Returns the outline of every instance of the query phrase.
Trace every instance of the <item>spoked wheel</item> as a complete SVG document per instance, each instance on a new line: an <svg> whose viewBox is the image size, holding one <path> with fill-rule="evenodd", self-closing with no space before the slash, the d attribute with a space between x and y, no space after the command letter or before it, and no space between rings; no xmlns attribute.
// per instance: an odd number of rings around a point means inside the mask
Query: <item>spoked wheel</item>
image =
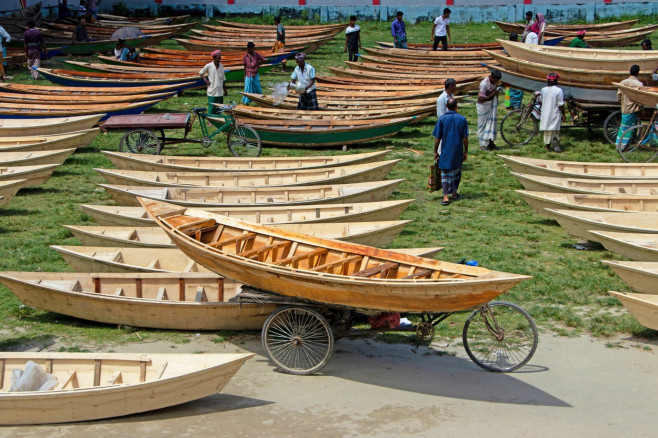
<svg viewBox="0 0 658 438"><path fill-rule="evenodd" d="M257 132L251 127L247 125L239 125L237 128L233 127L228 131L227 138L228 147L235 157L256 157L260 156L262 149L262 145L261 140Z"/></svg>
<svg viewBox="0 0 658 438"><path fill-rule="evenodd" d="M538 124L536 119L530 114L528 114L526 109L518 109L508 112L503 118L500 125L500 130L501 136L505 142L512 146L521 146L529 143L538 132Z"/></svg>
<svg viewBox="0 0 658 438"><path fill-rule="evenodd" d="M605 120L603 124L603 134L607 141L616 146L617 140L617 136L619 129L621 125L621 110L616 110L609 114Z"/></svg>
<svg viewBox="0 0 658 438"><path fill-rule="evenodd" d="M629 128L623 132L619 142L617 144L617 149L623 159L627 162L651 162L658 158L658 137L653 126L649 125L643 125L639 124ZM625 140L628 143L624 144Z"/></svg>
<svg viewBox="0 0 658 438"><path fill-rule="evenodd" d="M288 306L278 309L269 316L262 329L262 344L269 357L279 369L290 374L303 375L312 374L322 369L328 362L333 352L334 339L331 327L320 313L312 309L301 307Z"/></svg>
<svg viewBox="0 0 658 438"><path fill-rule="evenodd" d="M462 335L464 347L469 357L479 366L489 371L498 372L511 372L525 365L533 356L537 347L538 339L536 325L528 313L515 304L504 302L493 302L479 308L472 313L465 324Z"/></svg>
<svg viewBox="0 0 658 438"><path fill-rule="evenodd" d="M152 131L143 129L134 129L124 134L120 141L119 149L122 153L125 147L130 153L147 154L160 154L161 150L161 143Z"/></svg>

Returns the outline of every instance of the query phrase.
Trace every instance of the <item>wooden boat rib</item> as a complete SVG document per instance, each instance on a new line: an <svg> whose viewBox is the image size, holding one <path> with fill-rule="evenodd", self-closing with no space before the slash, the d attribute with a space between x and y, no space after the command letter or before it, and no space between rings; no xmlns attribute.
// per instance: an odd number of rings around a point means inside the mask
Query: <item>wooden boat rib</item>
<svg viewBox="0 0 658 438"><path fill-rule="evenodd" d="M95 168L110 184L143 186L184 187L275 187L326 184L340 184L357 183L383 180L400 160L392 160L381 162L342 166L331 168L304 170L296 170L287 172L265 173L261 171L249 172L183 172L143 171Z"/></svg>
<svg viewBox="0 0 658 438"><path fill-rule="evenodd" d="M330 156L278 157L261 157L257 159L236 157L215 157L171 156L161 155L157 156L109 151L101 151L117 168L122 169L154 171L201 171L208 172L212 171L249 172L267 170L270 174L279 171L314 169L341 166L345 165L370 163L382 160L389 153L388 149L376 152Z"/></svg>
<svg viewBox="0 0 658 438"><path fill-rule="evenodd" d="M141 196L175 204L183 206L194 206L209 207L252 206L299 205L325 203L373 202L386 200L404 179L348 184L341 185L293 186L278 188L223 188L219 190L211 188L197 187L182 188L160 187L126 186L100 184L120 205L139 205L136 198Z"/></svg>
<svg viewBox="0 0 658 438"><path fill-rule="evenodd" d="M513 172L525 174L554 177L562 177L598 179L626 179L649 180L658 179L658 164L646 163L614 163L592 162L575 162L556 160L548 160L506 155L497 155L503 159Z"/></svg>
<svg viewBox="0 0 658 438"><path fill-rule="evenodd" d="M22 187L25 187L28 181L25 179L18 179L14 180L0 180L0 206L8 204Z"/></svg>
<svg viewBox="0 0 658 438"><path fill-rule="evenodd" d="M87 147L95 138L99 132L98 128L88 129L88 130L63 134L59 134L39 136L21 136L0 138L0 153L22 152L49 151L61 150L65 148L78 148Z"/></svg>
<svg viewBox="0 0 658 438"><path fill-rule="evenodd" d="M547 177L536 175L529 175L512 172L510 173L519 180L526 190L542 192L573 193L599 194L654 195L658 195L658 178L654 180L603 179L559 178L561 177Z"/></svg>
<svg viewBox="0 0 658 438"><path fill-rule="evenodd" d="M217 208L206 208L210 212L243 220L271 225L296 223L307 224L334 222L360 222L397 220L405 209L414 200L396 200L388 201L342 204L319 204L308 206L274 207L260 207L256 209L249 207ZM151 227L155 225L153 221L142 207L94 205L81 204L80 209L95 220L100 225L116 226Z"/></svg>
<svg viewBox="0 0 658 438"><path fill-rule="evenodd" d="M603 260L601 262L609 267L625 282L634 290L641 293L648 294L658 295L658 262L621 261Z"/></svg>
<svg viewBox="0 0 658 438"><path fill-rule="evenodd" d="M632 259L640 261L658 261L658 234L624 233L620 232L600 231L591 230L590 234L608 250Z"/></svg>
<svg viewBox="0 0 658 438"><path fill-rule="evenodd" d="M60 134L86 130L95 126L104 114L95 114L97 115L64 117L58 118L48 118L32 120L28 123L19 120L11 119L0 119L0 137L4 138L9 137L48 135Z"/></svg>
<svg viewBox="0 0 658 438"><path fill-rule="evenodd" d="M631 314L637 319L639 323L646 327L654 330L658 330L658 296L656 295L639 294L626 292L620 292L610 291L609 293L618 299Z"/></svg>
<svg viewBox="0 0 658 438"><path fill-rule="evenodd" d="M520 190L516 190L532 208L537 213L552 217L552 211L562 209L607 212L658 212L658 196L626 195L598 195L535 192Z"/></svg>
<svg viewBox="0 0 658 438"><path fill-rule="evenodd" d="M238 221L199 210L186 210L182 212L156 201L140 199L147 211L182 251L214 271L220 270L228 277L252 286L283 295L303 298L322 303L385 311L438 312L469 309L485 303L522 281L531 277L493 271L483 268L466 266L402 255L371 247L316 238L302 234L286 232L270 227ZM199 240L188 237L187 233L195 235Z"/></svg>
<svg viewBox="0 0 658 438"><path fill-rule="evenodd" d="M61 164L52 164L48 165L38 165L28 166L8 167L0 166L0 181L7 181L21 179L25 180L22 186L23 188L31 187L43 184L48 181L53 172Z"/></svg>
<svg viewBox="0 0 658 438"><path fill-rule="evenodd" d="M211 273L107 273L0 272L0 281L12 291L24 304L52 312L103 323L171 330L256 330L261 328L267 316L277 308L273 304L239 303L234 299L241 290L241 284Z"/></svg>
<svg viewBox="0 0 658 438"><path fill-rule="evenodd" d="M658 233L658 213L654 212L636 212L630 213L588 211L547 209L553 219L557 220L561 227L569 234L587 240L596 240L589 230L635 233Z"/></svg>
<svg viewBox="0 0 658 438"><path fill-rule="evenodd" d="M564 24L552 25L548 25L546 29L561 30L572 30L575 32L581 29L584 29L588 31L597 30L603 31L601 30L609 31L629 29L640 20L634 19L636 20L629 20L620 22L616 22L592 24L584 24L568 25ZM521 34L525 28L525 23L515 23L499 21L494 21L495 24L507 33L516 33Z"/></svg>
<svg viewBox="0 0 658 438"><path fill-rule="evenodd" d="M642 106L654 109L658 106L658 87L641 87L637 88L625 86L619 83L613 83L613 85L617 87L632 101ZM654 61L654 65L658 65L658 61Z"/></svg>
<svg viewBox="0 0 658 438"><path fill-rule="evenodd" d="M0 148L0 166L29 166L53 164L62 164L69 156L75 152L75 148L68 148L70 149L46 150L42 151L38 150L34 151L16 152L3 152Z"/></svg>
<svg viewBox="0 0 658 438"><path fill-rule="evenodd" d="M381 247L389 245L399 234L410 221L406 220L399 221L351 222L338 222L303 224L290 224L272 225L279 229L311 235L324 238L351 242L370 246ZM120 227L64 225L84 246L104 246L158 248L175 248L175 246L163 231L153 223L153 227Z"/></svg>
<svg viewBox="0 0 658 438"><path fill-rule="evenodd" d="M400 107L392 108L388 109L384 108L377 108L362 110L353 110L349 111L341 110L332 110L302 111L294 109L255 107L242 105L238 105L234 110L235 114L240 117L275 120L287 119L294 120L341 120L394 118L418 116L418 119L422 119L424 115L429 116L435 112L435 108L426 106Z"/></svg>
<svg viewBox="0 0 658 438"><path fill-rule="evenodd" d="M117 353L38 353L30 352L10 353L2 352L0 356L3 371L0 395L0 424L41 424L74 422L116 417L168 407L216 394L221 391L240 368L254 354L139 354ZM12 369L25 369L27 361L35 362L48 372L55 375L59 383L52 391L9 392Z"/></svg>
<svg viewBox="0 0 658 438"><path fill-rule="evenodd" d="M169 85L157 85L130 87L119 86L115 87L68 87L26 84L6 83L0 83L0 91L24 94L46 94L72 96L85 95L126 95L139 94L164 93L177 90L180 86L179 84Z"/></svg>

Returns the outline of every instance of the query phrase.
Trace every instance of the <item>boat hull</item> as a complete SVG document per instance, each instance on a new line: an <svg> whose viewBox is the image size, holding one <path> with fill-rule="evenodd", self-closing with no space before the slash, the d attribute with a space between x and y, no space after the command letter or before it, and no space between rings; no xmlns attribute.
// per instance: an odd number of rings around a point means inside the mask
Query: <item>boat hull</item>
<svg viewBox="0 0 658 438"><path fill-rule="evenodd" d="M642 293L658 295L658 263L654 262L615 261L607 260L601 261L610 268L625 282L635 291Z"/></svg>
<svg viewBox="0 0 658 438"><path fill-rule="evenodd" d="M647 295L624 292L619 292L609 291L610 294L618 299L631 314L637 319L639 323L646 327L654 330L658 330L658 296L652 295Z"/></svg>

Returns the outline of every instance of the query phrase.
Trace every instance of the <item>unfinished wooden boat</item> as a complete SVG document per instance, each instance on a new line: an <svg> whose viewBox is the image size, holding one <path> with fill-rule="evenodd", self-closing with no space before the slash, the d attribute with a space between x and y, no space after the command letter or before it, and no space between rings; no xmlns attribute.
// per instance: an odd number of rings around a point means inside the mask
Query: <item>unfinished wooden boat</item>
<svg viewBox="0 0 658 438"><path fill-rule="evenodd" d="M76 96L75 105L92 104L125 103L133 103L142 101L157 100L165 100L175 96L176 92L169 92L167 93L145 94L123 95L109 96L111 95L93 96ZM36 103L41 104L47 101L49 106L62 105L71 105L71 96L59 95L51 95L7 93L0 92L0 104L10 103L23 104L32 104Z"/></svg>
<svg viewBox="0 0 658 438"><path fill-rule="evenodd" d="M637 319L639 323L646 327L654 330L658 330L658 295L639 294L626 292L620 292L610 291L609 293L620 301L633 317Z"/></svg>
<svg viewBox="0 0 658 438"><path fill-rule="evenodd" d="M142 171L115 169L96 169L110 184L159 187L212 187L216 188L229 187L276 187L327 184L340 184L357 183L383 180L400 160L392 160L381 162L341 166L332 168L286 171L272 173L259 171L251 172L196 172Z"/></svg>
<svg viewBox="0 0 658 438"><path fill-rule="evenodd" d="M239 221L198 210L176 210L159 202L141 199L146 210L165 231L181 250L214 271L223 271L226 276L254 287L266 289L275 293L330 304L385 311L439 312L469 309L485 303L522 281L531 277L493 271L483 268L449 263L402 255L389 251L366 246L316 238L303 234L286 232L270 227ZM198 240L186 236L188 232L197 236Z"/></svg>
<svg viewBox="0 0 658 438"><path fill-rule="evenodd" d="M28 180L22 179L18 179L14 180L0 180L0 206L8 204L13 198L18 191L23 187L24 187Z"/></svg>
<svg viewBox="0 0 658 438"><path fill-rule="evenodd" d="M599 231L591 230L590 234L608 250L624 256L634 260L643 261L658 261L658 234L636 233L629 233L605 231Z"/></svg>
<svg viewBox="0 0 658 438"><path fill-rule="evenodd" d="M70 87L28 84L6 83L0 83L0 91L24 94L43 94L73 96L98 95L127 95L138 94L163 93L177 90L180 84L168 85L159 85L128 87L121 86L115 87Z"/></svg>
<svg viewBox="0 0 658 438"><path fill-rule="evenodd" d="M343 61L350 69L368 72L373 72L388 73L394 75L403 74L430 75L434 74L440 77L454 75L458 76L469 75L480 75L489 73L486 67L481 64L477 65L457 66L438 66L432 65L428 66L418 65L396 64L382 64L371 62L370 63Z"/></svg>
<svg viewBox="0 0 658 438"><path fill-rule="evenodd" d="M589 49L558 47L526 44L498 39L499 43L503 46L506 52L512 57L532 62L563 67L594 70L603 70L624 71L628 73L629 65L638 64L641 70L652 71L658 63L658 55L650 51Z"/></svg>
<svg viewBox="0 0 658 438"><path fill-rule="evenodd" d="M436 103L436 98L427 98L423 99L413 99L382 101L378 100L374 101L361 101L354 99L347 100L343 99L338 100L322 99L318 100L320 110L351 110L356 110L360 111L375 110L405 109L418 106L435 109ZM288 96L281 102L276 101L269 95L240 92L243 95L256 102L259 106L267 108L278 108L296 110L298 103L298 97L292 96Z"/></svg>
<svg viewBox="0 0 658 438"><path fill-rule="evenodd" d="M401 221L354 222L338 222L303 224L288 224L272 225L279 229L311 235L324 238L346 241L370 246L381 247L389 245L410 221L406 220ZM175 246L163 231L153 223L154 227L120 227L63 225L85 246L147 247L156 248L175 248Z"/></svg>
<svg viewBox="0 0 658 438"><path fill-rule="evenodd" d="M275 31L277 26L271 25L265 25L218 20L217 23L222 26L232 28L258 29L260 30ZM286 32L289 30L314 30L319 29L328 30L335 29L344 30L348 23L335 23L337 24L313 25L286 25Z"/></svg>
<svg viewBox="0 0 658 438"><path fill-rule="evenodd" d="M635 291L646 294L658 295L658 262L621 261L603 260L601 262L609 267L625 282Z"/></svg>
<svg viewBox="0 0 658 438"><path fill-rule="evenodd" d="M88 130L62 134L27 136L0 137L0 153L11 153L45 151L60 151L63 149L87 147L95 138L99 132L98 128L93 128Z"/></svg>
<svg viewBox="0 0 658 438"><path fill-rule="evenodd" d="M163 187L129 186L100 184L119 205L140 205L136 198L140 196L189 207L195 206L199 207L282 206L303 205L325 203L371 202L386 200L404 179L391 180L361 183L308 186L290 186L278 188L252 188L226 187L221 189L201 187Z"/></svg>
<svg viewBox="0 0 658 438"><path fill-rule="evenodd" d="M31 187L43 184L49 179L55 169L61 165L59 164L50 164L48 165L20 166L10 167L0 166L0 182L4 181L8 181L21 179L25 180L21 188Z"/></svg>
<svg viewBox="0 0 658 438"><path fill-rule="evenodd" d="M92 55L98 53L111 53L116 46L117 41L109 39L83 42L77 42L63 46L63 52L67 54L82 55ZM130 48L137 48L151 45L155 45L171 37L176 32L169 31L167 32L157 33L138 37L125 39L125 45Z"/></svg>
<svg viewBox="0 0 658 438"><path fill-rule="evenodd" d="M172 330L258 330L276 306L271 304L238 303L234 298L239 294L242 284L211 273L88 273L30 272L0 272L0 281L7 287L26 305L78 318L109 324Z"/></svg>
<svg viewBox="0 0 658 438"><path fill-rule="evenodd" d="M237 43L233 44L229 43L218 46L217 41L211 41L200 39L191 39L173 38L178 44L188 50L195 51L202 51L211 52L213 48L221 48L222 51L226 50L230 51L243 50L246 46L246 42L242 44ZM300 51L305 50L307 54L313 52L308 50L309 46L305 43L300 43L296 44L286 44L286 51ZM313 43L314 50L316 50L327 41L322 41L322 43ZM260 50L264 55L267 51Z"/></svg>
<svg viewBox="0 0 658 438"><path fill-rule="evenodd" d="M467 60L475 60L486 61L491 59L489 55L483 50L467 50L431 51L413 50L393 48L381 48L367 47L362 50L369 55L382 56L392 58L400 58L410 60L410 62L415 62L415 60L424 60L451 59L456 61Z"/></svg>
<svg viewBox="0 0 658 438"><path fill-rule="evenodd" d="M380 78L387 79L395 78L402 82L407 78L417 79L438 80L444 80L450 78L454 79L458 82L471 82L483 79L487 74L484 72L453 74L455 73L423 73L383 71L379 72L371 71L362 71L339 67L328 67L326 68L339 77L373 78L376 79Z"/></svg>
<svg viewBox="0 0 658 438"><path fill-rule="evenodd" d="M638 104L645 107L655 109L658 105L658 87L642 87L636 88L623 85L619 83L613 83L614 86L618 87L629 99ZM658 65L658 61L654 61L652 65Z"/></svg>
<svg viewBox="0 0 658 438"><path fill-rule="evenodd" d="M610 48L635 45L639 43L643 40L650 37L656 28L652 27L651 29L641 30L639 28L637 32L629 32L635 29L631 29L626 33L621 33L613 35L609 37L602 36L588 37L587 40L588 45L593 48ZM575 35L565 38L560 42L561 45L568 46ZM555 33L551 36L565 35L566 34Z"/></svg>
<svg viewBox="0 0 658 438"><path fill-rule="evenodd" d="M91 115L104 114L101 118L101 121L115 115L140 114L160 102L162 99L132 103L128 102L122 103L96 104L70 105L48 105L36 103L30 104L3 103L0 107L0 119L10 118L11 119L29 119L55 117L59 118L69 116Z"/></svg>
<svg viewBox="0 0 658 438"><path fill-rule="evenodd" d="M212 395L221 391L240 368L254 354L141 354L119 353L45 353L23 352L14 353L2 352L0 356L2 367L2 389L0 393L0 425L24 425L74 422L116 417L165 408ZM12 370L25 368L28 361L33 361L58 379L57 387L49 391L9 392Z"/></svg>
<svg viewBox="0 0 658 438"><path fill-rule="evenodd" d="M546 28L552 30L564 30L576 32L581 29L589 31L612 31L629 29L640 20L634 19L636 20L630 20L618 22L601 23L593 24L577 24L573 25L561 24L557 24L547 25ZM498 21L493 22L506 33L513 33L511 32L522 34L527 24L523 23L517 23Z"/></svg>
<svg viewBox="0 0 658 438"><path fill-rule="evenodd" d="M526 190L542 192L573 193L600 194L615 194L658 195L658 179L654 180L605 179L592 179L549 177L537 175L526 174L522 174L511 172L512 175L516 177Z"/></svg>
<svg viewBox="0 0 658 438"><path fill-rule="evenodd" d="M615 163L593 162L577 162L539 159L516 156L497 155L503 159L513 172L543 176L569 178L608 179L651 180L658 180L658 164L644 163Z"/></svg>
<svg viewBox="0 0 658 438"><path fill-rule="evenodd" d="M607 212L654 212L658 211L658 196L630 195L602 195L535 192L520 190L516 190L533 209L537 213L552 217L552 210L558 210L562 209Z"/></svg>
<svg viewBox="0 0 658 438"><path fill-rule="evenodd" d="M308 224L332 222L360 222L397 220L405 209L414 200L396 200L388 201L344 204L318 204L310 206L275 207L261 207L254 209L250 207L208 208L207 211L247 221L261 223L270 225L296 223ZM116 226L151 227L155 225L153 221L142 207L94 205L81 204L80 209L95 220L100 225Z"/></svg>
<svg viewBox="0 0 658 438"><path fill-rule="evenodd" d="M319 85L326 84L341 84L354 85L357 89L362 86L382 86L379 88L384 88L392 86L397 86L403 84L400 86L423 86L444 87L444 79L409 77L403 79L391 77L376 78L358 77L321 76L316 76L316 81Z"/></svg>
<svg viewBox="0 0 658 438"><path fill-rule="evenodd" d="M69 156L75 152L75 148L68 148L70 149L36 151L14 152L0 152L0 166L28 166L54 164L62 164Z"/></svg>
<svg viewBox="0 0 658 438"><path fill-rule="evenodd" d="M277 157L264 157L252 158L232 157L180 156L153 155L135 154L110 151L101 151L117 168L122 169L152 171L194 171L209 172L213 171L248 172L267 170L269 174L281 171L314 169L370 163L382 160L390 151L385 149L382 151L354 154L327 156Z"/></svg>
<svg viewBox="0 0 658 438"><path fill-rule="evenodd" d="M548 209L553 219L557 220L561 227L569 234L587 240L595 240L595 236L589 234L589 230L634 233L658 233L658 213L654 212L635 212L631 213L565 210L560 210Z"/></svg>
<svg viewBox="0 0 658 438"><path fill-rule="evenodd" d="M173 74L154 77L154 74L130 74L81 72L70 70L51 69L39 68L38 72L51 82L68 87L132 87L155 86L164 85L171 86L173 90L178 91L205 86L202 79L198 75L194 76L187 73L177 75Z"/></svg>
<svg viewBox="0 0 658 438"><path fill-rule="evenodd" d="M360 110L356 109L348 111L342 110L331 110L303 111L294 109L255 107L242 105L238 105L234 110L235 114L240 117L261 119L276 120L286 119L293 120L342 120L395 118L417 116L418 121L435 112L435 108L429 106L397 107L388 109L386 108L376 108Z"/></svg>
<svg viewBox="0 0 658 438"><path fill-rule="evenodd" d="M11 119L0 119L0 138L11 137L50 135L61 134L90 129L96 125L104 114L97 114L86 116L76 116L56 118L33 119L28 122L23 120Z"/></svg>
<svg viewBox="0 0 658 438"><path fill-rule="evenodd" d="M455 67L478 66L482 65L482 60L473 60L465 59L461 60L439 59L425 59L423 60L416 60L416 65L427 67ZM408 65L408 61L402 58L389 57L378 55L372 55L360 54L359 59L365 63L370 63L387 65L400 66Z"/></svg>

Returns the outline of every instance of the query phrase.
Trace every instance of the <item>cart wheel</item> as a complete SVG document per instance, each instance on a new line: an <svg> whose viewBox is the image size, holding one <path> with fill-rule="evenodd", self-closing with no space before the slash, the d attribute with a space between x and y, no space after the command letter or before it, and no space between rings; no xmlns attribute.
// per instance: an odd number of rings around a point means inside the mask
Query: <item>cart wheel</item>
<svg viewBox="0 0 658 438"><path fill-rule="evenodd" d="M514 304L506 302L492 302L474 311L466 321L462 335L464 347L469 357L479 366L489 371L498 372L510 372L524 366L532 357L537 347L538 339L536 325L526 311Z"/></svg>
<svg viewBox="0 0 658 438"><path fill-rule="evenodd" d="M312 374L322 369L328 362L333 352L334 337L331 328L325 319L317 311L302 307L288 306L278 309L269 316L262 329L262 344L268 356L280 370L290 374L303 375Z"/></svg>
<svg viewBox="0 0 658 438"><path fill-rule="evenodd" d="M236 128L234 127L230 128L227 134L227 139L228 147L235 157L256 157L260 156L262 149L262 145L261 140L257 132L251 127L247 125L240 125Z"/></svg>
<svg viewBox="0 0 658 438"><path fill-rule="evenodd" d="M627 162L633 162L638 163L647 162L651 162L658 158L658 134L654 125L645 125L639 124L631 127L623 132L619 143L617 143L617 149L623 159ZM621 144L623 140L627 140L626 145Z"/></svg>
<svg viewBox="0 0 658 438"><path fill-rule="evenodd" d="M605 120L603 124L603 134L607 141L616 146L617 140L617 136L619 129L621 125L621 110L617 110L610 113Z"/></svg>
<svg viewBox="0 0 658 438"><path fill-rule="evenodd" d="M161 143L152 131L144 129L135 129L125 133L120 141L119 149L122 153L125 147L130 153L153 154L160 154L161 150Z"/></svg>
<svg viewBox="0 0 658 438"><path fill-rule="evenodd" d="M431 323L423 322L416 325L416 336L419 343L427 342L431 342L435 335L435 327Z"/></svg>
<svg viewBox="0 0 658 438"><path fill-rule="evenodd" d="M532 115L527 113L527 109L518 109L508 112L503 118L500 125L500 130L501 136L506 143L512 146L521 146L529 143L538 132L538 125L537 121Z"/></svg>

